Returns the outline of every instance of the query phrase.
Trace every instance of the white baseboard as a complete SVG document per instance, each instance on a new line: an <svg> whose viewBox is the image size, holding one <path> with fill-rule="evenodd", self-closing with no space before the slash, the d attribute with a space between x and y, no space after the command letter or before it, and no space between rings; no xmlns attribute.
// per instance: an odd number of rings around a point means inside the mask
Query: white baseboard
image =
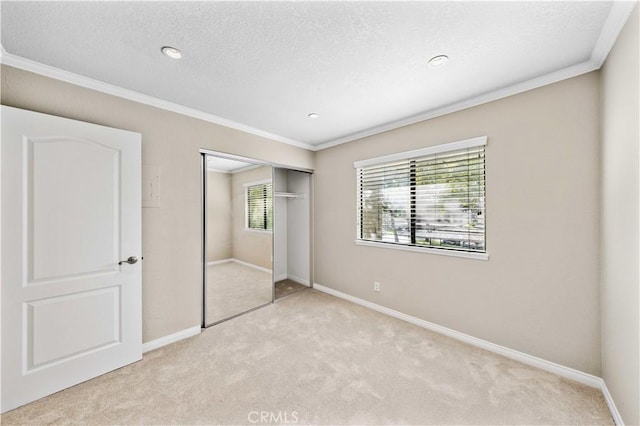
<svg viewBox="0 0 640 426"><path fill-rule="evenodd" d="M259 270L264 271L262 272L272 273L272 270L253 264L246 262L233 258L226 259L208 262L207 266L222 264L232 262L236 263ZM293 275L283 274L274 277L274 283L282 280L289 279L305 286L310 287L310 281Z"/></svg>
<svg viewBox="0 0 640 426"><path fill-rule="evenodd" d="M145 353L155 349L159 348L186 338L191 337L197 335L201 333L201 326L199 325L159 338L142 344L142 352Z"/></svg>
<svg viewBox="0 0 640 426"><path fill-rule="evenodd" d="M287 275L287 278L297 283L301 284L305 286L310 287L310 281L306 279L301 278L293 275Z"/></svg>
<svg viewBox="0 0 640 426"><path fill-rule="evenodd" d="M234 260L231 258L226 258L228 259L224 259L215 261L211 261L207 263L207 266L211 266L221 264L232 262Z"/></svg>
<svg viewBox="0 0 640 426"><path fill-rule="evenodd" d="M612 416L614 421L617 426L625 426L622 418L609 391L604 380L601 379L601 387L604 397Z"/></svg>
<svg viewBox="0 0 640 426"><path fill-rule="evenodd" d="M435 332L504 356L558 375L588 386L601 390L614 421L617 426L624 426L623 420L603 379L556 363L499 345L450 329L403 313L330 288L314 282L313 288L320 291L399 319Z"/></svg>
<svg viewBox="0 0 640 426"><path fill-rule="evenodd" d="M207 266L211 266L221 264L232 262L240 264L249 267L269 273L272 273L272 270L256 265L243 261L233 258L229 258L220 260L215 261L207 262Z"/></svg>
<svg viewBox="0 0 640 426"><path fill-rule="evenodd" d="M233 258L232 261L239 264L256 269L271 274L273 270L256 265L246 262Z"/></svg>
<svg viewBox="0 0 640 426"><path fill-rule="evenodd" d="M278 282L283 280L288 279L295 282L305 286L310 287L310 281L293 275L283 274L274 277L274 282Z"/></svg>
<svg viewBox="0 0 640 426"><path fill-rule="evenodd" d="M468 335L400 312L341 292L316 283L314 283L314 289L343 299L421 327L433 331L487 350L558 375L570 379L588 386L601 389L603 382L601 378L549 361Z"/></svg>

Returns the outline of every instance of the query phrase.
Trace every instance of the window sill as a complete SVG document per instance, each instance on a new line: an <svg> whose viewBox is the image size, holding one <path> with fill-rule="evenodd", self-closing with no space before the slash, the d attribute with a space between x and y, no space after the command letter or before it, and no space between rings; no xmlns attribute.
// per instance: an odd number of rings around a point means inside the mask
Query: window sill
<svg viewBox="0 0 640 426"><path fill-rule="evenodd" d="M391 249L414 252L440 255L473 259L478 260L488 260L490 256L486 253L480 253L457 251L453 250L435 249L423 247L419 247L396 244L373 242L371 241L355 240L356 245Z"/></svg>
<svg viewBox="0 0 640 426"><path fill-rule="evenodd" d="M272 231L270 230L265 230L248 228L244 228L245 231L248 232L264 234L272 234Z"/></svg>

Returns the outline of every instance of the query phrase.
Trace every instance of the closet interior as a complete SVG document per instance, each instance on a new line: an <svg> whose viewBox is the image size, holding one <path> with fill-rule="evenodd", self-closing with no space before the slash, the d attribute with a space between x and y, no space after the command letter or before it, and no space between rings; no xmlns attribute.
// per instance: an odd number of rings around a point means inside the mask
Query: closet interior
<svg viewBox="0 0 640 426"><path fill-rule="evenodd" d="M309 201L310 189L310 173L303 172L281 168L274 168L274 201L275 205L274 240L274 268L275 298L278 299L311 286L310 219L310 205Z"/></svg>

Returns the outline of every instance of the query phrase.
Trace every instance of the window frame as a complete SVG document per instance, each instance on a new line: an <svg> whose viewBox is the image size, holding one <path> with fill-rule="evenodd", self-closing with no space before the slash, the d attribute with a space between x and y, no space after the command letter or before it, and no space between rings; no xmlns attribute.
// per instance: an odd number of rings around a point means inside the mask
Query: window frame
<svg viewBox="0 0 640 426"><path fill-rule="evenodd" d="M393 154L354 162L354 169L356 176L356 232L355 245L392 249L413 252L434 254L482 260L489 260L489 255L487 250L486 203L486 186L484 193L484 210L485 214L484 241L485 252L476 252L444 248L422 247L408 243L387 242L366 240L361 238L362 232L363 212L362 207L360 180L358 169L374 166L378 166L393 162L418 160L422 157L482 146L485 147L487 143L487 136L482 136L464 140L432 146L416 150L402 152ZM410 241L415 241L416 221L415 210L407 217L410 223L409 230L411 236ZM416 186L415 168L410 166L409 176L410 188ZM410 191L410 198L415 199L415 191ZM484 169L486 175L486 158L485 156Z"/></svg>
<svg viewBox="0 0 640 426"><path fill-rule="evenodd" d="M244 196L244 221L244 230L248 232L252 232L268 234L273 234L273 222L271 229L265 228L251 228L249 221L249 189L252 187L260 186L269 184L272 185L271 189L272 193L272 204L273 202L273 189L272 179L265 179L257 181L249 182L243 184ZM267 220L266 211L264 219L266 225ZM272 213L273 211L273 204L272 206Z"/></svg>

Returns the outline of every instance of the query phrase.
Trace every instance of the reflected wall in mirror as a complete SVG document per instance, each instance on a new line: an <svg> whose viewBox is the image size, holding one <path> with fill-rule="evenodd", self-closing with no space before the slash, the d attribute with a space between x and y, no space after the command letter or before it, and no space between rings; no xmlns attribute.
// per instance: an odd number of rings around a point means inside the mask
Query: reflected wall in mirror
<svg viewBox="0 0 640 426"><path fill-rule="evenodd" d="M273 301L272 260L273 201L272 180L272 167L208 155L205 155L206 172L205 177L205 248L206 252L204 325L212 325Z"/></svg>

